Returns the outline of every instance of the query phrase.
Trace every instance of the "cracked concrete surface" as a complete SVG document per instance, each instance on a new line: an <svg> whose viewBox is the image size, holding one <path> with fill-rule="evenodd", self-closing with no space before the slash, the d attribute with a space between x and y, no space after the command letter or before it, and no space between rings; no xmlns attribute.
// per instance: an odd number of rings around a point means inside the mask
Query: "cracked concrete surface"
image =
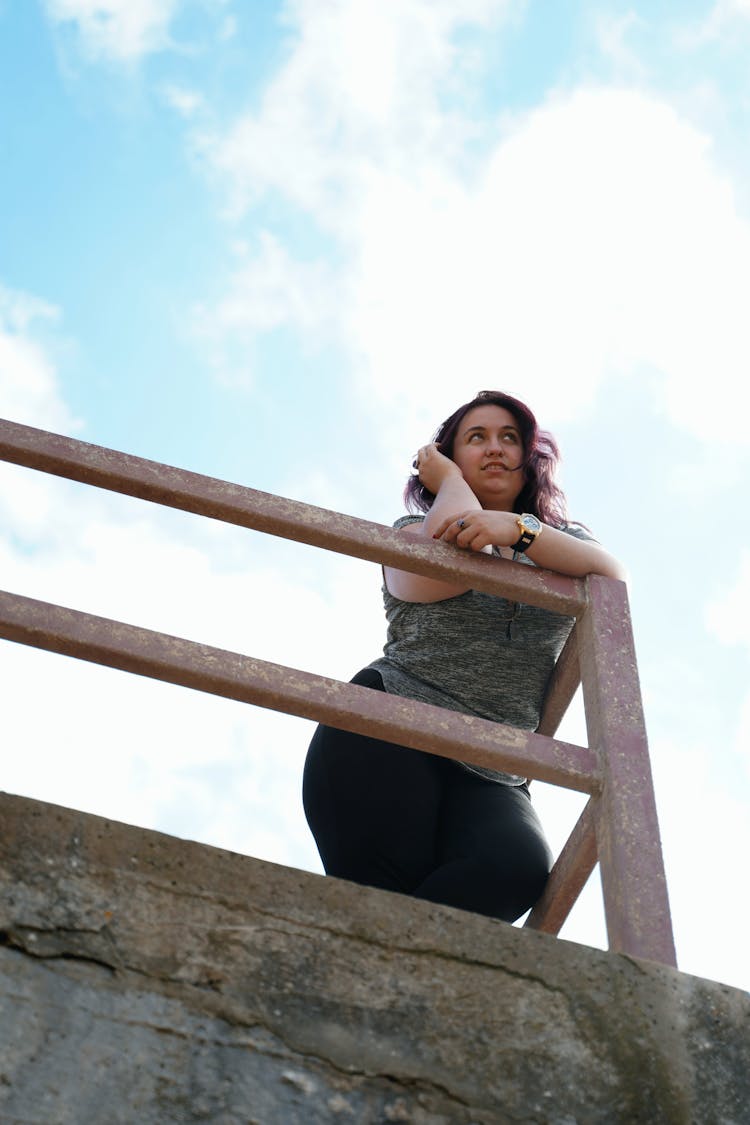
<svg viewBox="0 0 750 1125"><path fill-rule="evenodd" d="M66 1125L208 1123L215 1125L413 1122L417 1125L547 1122L561 1125L718 1122L734 1125L750 1123L750 1001L746 994L645 962L593 950L466 913L305 873L21 798L2 796L0 800L0 1122Z"/></svg>

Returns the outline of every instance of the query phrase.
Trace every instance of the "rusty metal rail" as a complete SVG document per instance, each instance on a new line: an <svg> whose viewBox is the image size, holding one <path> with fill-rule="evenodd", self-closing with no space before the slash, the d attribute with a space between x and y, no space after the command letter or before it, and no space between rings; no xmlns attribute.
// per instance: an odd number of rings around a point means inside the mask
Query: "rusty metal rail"
<svg viewBox="0 0 750 1125"><path fill-rule="evenodd" d="M538 734L411 700L375 692L370 689L52 604L0 591L0 635L6 639L309 719L455 759L459 757L474 764L519 774L530 767L538 779L589 794L598 790L599 766L597 755L587 748L550 739Z"/></svg>
<svg viewBox="0 0 750 1125"><path fill-rule="evenodd" d="M214 519L435 578L452 580L457 574L455 549L442 543L420 544L387 526L285 498L5 420L0 420L0 459L37 470ZM509 561L494 560L482 554L462 559L461 576L471 581L473 588L573 616L586 605L582 580L530 568L523 574Z"/></svg>
<svg viewBox="0 0 750 1125"><path fill-rule="evenodd" d="M626 589L623 583L591 575L584 581L483 556L469 556L441 543L417 543L387 527L0 419L0 459L167 506L435 578L467 581L473 588L576 617L576 623L550 680L538 732L529 732L401 698L17 595L0 592L0 637L337 726L476 764L502 769L590 794L590 799L552 871L545 891L525 924L549 933L558 933L598 860L600 866L610 949L674 965L676 961ZM582 686L590 749L552 738L580 682Z"/></svg>

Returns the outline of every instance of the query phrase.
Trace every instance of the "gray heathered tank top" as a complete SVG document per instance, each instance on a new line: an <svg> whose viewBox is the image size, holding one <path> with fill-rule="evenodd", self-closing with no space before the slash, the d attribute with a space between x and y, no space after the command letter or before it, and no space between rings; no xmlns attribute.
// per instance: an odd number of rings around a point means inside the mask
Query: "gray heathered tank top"
<svg viewBox="0 0 750 1125"><path fill-rule="evenodd" d="M388 632L383 656L368 665L380 673L387 692L529 730L537 729L548 679L575 619L473 590L432 604L405 602L393 596L383 584L383 594ZM467 770L503 784L518 785L526 781L522 777L461 763ZM567 525L562 529L577 538L595 541L590 533L578 525ZM424 516L403 516L393 524L397 528L424 520ZM516 560L526 565L536 565L523 554Z"/></svg>

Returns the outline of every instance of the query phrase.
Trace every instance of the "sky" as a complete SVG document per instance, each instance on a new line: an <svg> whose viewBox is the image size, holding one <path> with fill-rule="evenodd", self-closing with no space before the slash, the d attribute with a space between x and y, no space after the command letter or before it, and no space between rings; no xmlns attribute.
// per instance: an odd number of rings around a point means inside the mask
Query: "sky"
<svg viewBox="0 0 750 1125"><path fill-rule="evenodd" d="M561 444L568 507L626 567L679 965L686 972L750 990L742 898L750 839L750 530L747 518L750 265L750 0L636 2L506 0L0 0L0 417L390 525L403 512L402 490L414 454L453 409L487 387L524 398ZM7 590L345 680L382 652L385 631L377 566L63 481L3 463L0 467L0 585ZM312 871L322 870L300 803L301 775L312 723L2 641L2 789ZM583 797L534 782L534 800L557 852L583 806ZM598 871L561 932L564 939L607 948ZM558 733L570 741L587 741L579 698Z"/></svg>

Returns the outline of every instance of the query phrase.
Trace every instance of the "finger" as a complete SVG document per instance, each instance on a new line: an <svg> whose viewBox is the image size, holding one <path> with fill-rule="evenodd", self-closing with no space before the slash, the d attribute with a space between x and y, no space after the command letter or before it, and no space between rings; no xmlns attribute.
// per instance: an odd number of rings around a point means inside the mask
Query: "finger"
<svg viewBox="0 0 750 1125"><path fill-rule="evenodd" d="M442 529L441 533L434 536L444 542L451 543L455 541L459 530L456 525L455 521L451 521Z"/></svg>
<svg viewBox="0 0 750 1125"><path fill-rule="evenodd" d="M467 517L458 522L463 522L463 527L459 529L457 523L453 524L457 529L455 541L457 545L467 549L480 550L484 547L492 540L480 521L469 520Z"/></svg>
<svg viewBox="0 0 750 1125"><path fill-rule="evenodd" d="M439 536L437 536L442 542L449 543L455 543L460 532L460 530L457 526L455 521L451 521Z"/></svg>
<svg viewBox="0 0 750 1125"><path fill-rule="evenodd" d="M469 546L476 531L468 521L466 517L458 517L452 521L443 537L445 541L449 541L453 542L458 546L465 548Z"/></svg>
<svg viewBox="0 0 750 1125"><path fill-rule="evenodd" d="M465 549L469 549L477 532L469 526L465 526L457 531L455 539L455 544Z"/></svg>
<svg viewBox="0 0 750 1125"><path fill-rule="evenodd" d="M482 551L485 546L490 542L489 538L481 532L477 532L472 539L469 545L470 549L474 551Z"/></svg>
<svg viewBox="0 0 750 1125"><path fill-rule="evenodd" d="M459 520L463 518L462 516L452 516L442 520L434 534L434 538L439 538L447 531L453 527L455 528Z"/></svg>
<svg viewBox="0 0 750 1125"><path fill-rule="evenodd" d="M420 471L425 465L429 457L430 451L428 445L419 449L413 463L414 470Z"/></svg>
<svg viewBox="0 0 750 1125"><path fill-rule="evenodd" d="M464 536L464 543L471 526L468 515L457 516L451 523L450 528L453 534L453 538L457 541L462 536Z"/></svg>

